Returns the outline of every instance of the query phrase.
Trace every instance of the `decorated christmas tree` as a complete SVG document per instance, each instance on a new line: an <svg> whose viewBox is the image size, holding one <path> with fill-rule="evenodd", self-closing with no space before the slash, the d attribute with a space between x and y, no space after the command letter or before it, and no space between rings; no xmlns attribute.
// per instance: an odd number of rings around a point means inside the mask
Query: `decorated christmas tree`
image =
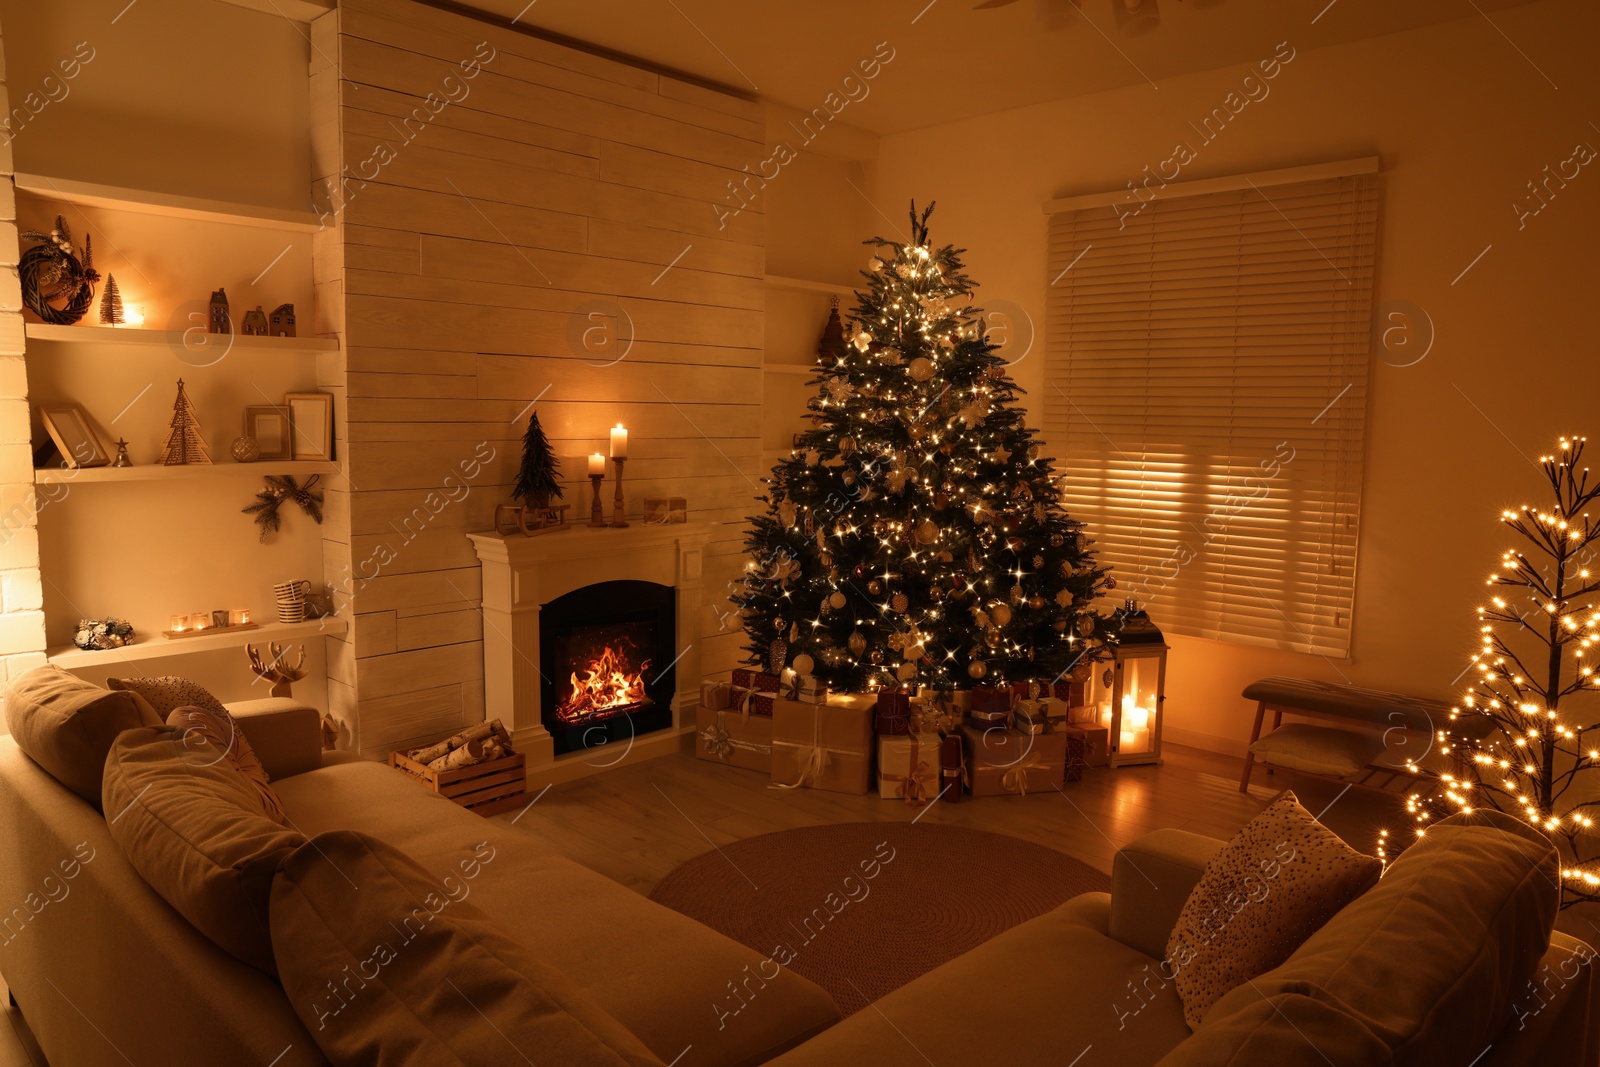
<svg viewBox="0 0 1600 1067"><path fill-rule="evenodd" d="M212 462L207 451L207 445L199 430L199 423L193 412L183 381L179 378L171 423L160 447L161 463L168 465L193 464L208 464Z"/></svg>
<svg viewBox="0 0 1600 1067"><path fill-rule="evenodd" d="M559 499L564 495L559 482L559 462L553 452L535 411L531 416L523 440L524 452L512 493L513 498L538 507L547 507L552 499Z"/></svg>
<svg viewBox="0 0 1600 1067"><path fill-rule="evenodd" d="M1437 724L1437 756L1465 769L1441 771L1434 791L1408 800L1420 837L1432 821L1458 812L1492 808L1524 818L1563 845L1563 905L1600 899L1600 850L1590 837L1594 810L1600 807L1600 773L1600 746L1591 735L1600 730L1600 704L1583 696L1600 688L1593 666L1593 648L1600 639L1600 581L1589 568L1600 526L1586 511L1600 494L1600 484L1590 484L1588 468L1578 469L1585 438L1560 439L1560 454L1540 459L1552 495L1546 505L1504 511L1502 520L1524 543L1507 550L1487 583L1494 591L1489 604L1478 609L1482 645L1472 660L1477 677L1446 723Z"/></svg>
<svg viewBox="0 0 1600 1067"><path fill-rule="evenodd" d="M1115 618L1095 610L1094 601L1115 583L1095 561L1081 527L1062 511L1051 469L1015 404L1020 392L987 336L957 249L932 247L927 238L930 207L919 215L913 205L911 244L877 238L844 345L819 356L818 395L808 403L814 427L800 436L790 457L773 467L764 515L753 517L742 589L732 598L742 611L750 661L777 671L803 653L830 687L854 691L903 683L948 688L1087 675L1094 659L1107 657L1114 642Z"/></svg>

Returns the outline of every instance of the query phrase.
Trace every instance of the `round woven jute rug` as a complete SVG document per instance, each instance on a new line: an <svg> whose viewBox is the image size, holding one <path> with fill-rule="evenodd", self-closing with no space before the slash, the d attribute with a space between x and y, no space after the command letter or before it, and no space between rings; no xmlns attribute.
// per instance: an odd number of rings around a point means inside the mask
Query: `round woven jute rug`
<svg viewBox="0 0 1600 1067"><path fill-rule="evenodd" d="M830 992L845 1015L854 1013L885 994L1016 925L1049 911L1077 894L1109 890L1110 877L1056 850L1009 836L959 827L897 823L849 823L785 830L736 842L691 859L667 875L651 894L652 899L697 920L806 977Z"/></svg>

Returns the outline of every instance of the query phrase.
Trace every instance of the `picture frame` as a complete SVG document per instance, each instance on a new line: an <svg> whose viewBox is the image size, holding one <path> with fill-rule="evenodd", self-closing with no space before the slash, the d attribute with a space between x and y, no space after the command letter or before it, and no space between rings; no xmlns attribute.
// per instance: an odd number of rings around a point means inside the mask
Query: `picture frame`
<svg viewBox="0 0 1600 1067"><path fill-rule="evenodd" d="M42 425L58 450L65 465L72 469L106 466L110 464L112 456L104 441L96 434L87 413L80 406L72 404L40 404L38 409Z"/></svg>
<svg viewBox="0 0 1600 1067"><path fill-rule="evenodd" d="M284 406L290 410L293 437L292 460L332 460L334 447L333 430L333 394L324 392L297 392L285 394Z"/></svg>
<svg viewBox="0 0 1600 1067"><path fill-rule="evenodd" d="M259 460L274 460L279 461L291 459L294 434L292 410L287 407L275 405L253 405L245 408L244 435L255 439L260 449Z"/></svg>

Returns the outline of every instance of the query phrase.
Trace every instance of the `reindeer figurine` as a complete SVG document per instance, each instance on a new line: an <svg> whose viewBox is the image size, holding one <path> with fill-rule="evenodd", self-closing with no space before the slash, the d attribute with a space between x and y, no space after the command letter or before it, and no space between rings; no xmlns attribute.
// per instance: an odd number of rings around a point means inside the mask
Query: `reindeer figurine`
<svg viewBox="0 0 1600 1067"><path fill-rule="evenodd" d="M307 673L304 667L306 650L303 644L299 647L298 657L291 663L285 662L286 649L278 643L274 642L268 645L272 657L265 664L255 645L245 645L252 670L258 677L273 683L270 693L272 697L292 698L292 683L303 679Z"/></svg>

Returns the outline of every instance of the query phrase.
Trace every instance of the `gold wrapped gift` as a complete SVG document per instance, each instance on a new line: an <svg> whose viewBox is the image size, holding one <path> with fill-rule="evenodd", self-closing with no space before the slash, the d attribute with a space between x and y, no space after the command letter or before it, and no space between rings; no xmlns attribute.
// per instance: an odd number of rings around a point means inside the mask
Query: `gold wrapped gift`
<svg viewBox="0 0 1600 1067"><path fill-rule="evenodd" d="M982 729L968 725L963 728L968 785L973 796L1020 795L1052 791L1065 780L1067 737L1063 732L1031 735L1000 728Z"/></svg>
<svg viewBox="0 0 1600 1067"><path fill-rule="evenodd" d="M836 704L813 704L777 697L773 710L771 774L774 788L786 789L807 787L857 795L868 794L870 786L872 754L872 711L866 707L843 707Z"/></svg>
<svg viewBox="0 0 1600 1067"><path fill-rule="evenodd" d="M879 735L878 740L878 794L881 799L902 799L913 806L920 806L937 796L940 767L940 736L932 732L893 736Z"/></svg>

